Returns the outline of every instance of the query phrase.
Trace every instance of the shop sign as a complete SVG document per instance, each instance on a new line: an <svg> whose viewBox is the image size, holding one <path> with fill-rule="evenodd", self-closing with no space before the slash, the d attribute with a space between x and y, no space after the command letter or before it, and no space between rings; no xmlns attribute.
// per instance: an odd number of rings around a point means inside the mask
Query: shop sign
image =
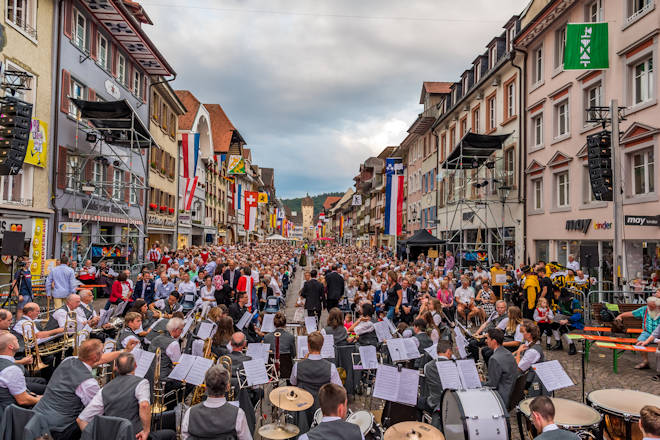
<svg viewBox="0 0 660 440"><path fill-rule="evenodd" d="M4 231L14 231L25 232L25 237L26 239L31 237L32 228L33 224L33 219L29 218L20 218L2 217L0 220L0 237L2 237Z"/></svg>
<svg viewBox="0 0 660 440"><path fill-rule="evenodd" d="M612 225L612 222L603 222L599 223L594 223L594 229L599 230L607 230L611 229Z"/></svg>
<svg viewBox="0 0 660 440"><path fill-rule="evenodd" d="M102 204L96 201L92 200L87 206L87 211L94 211L107 212L121 214L126 214L120 207L113 204Z"/></svg>
<svg viewBox="0 0 660 440"><path fill-rule="evenodd" d="M631 216L625 215L625 225L634 226L660 226L660 216Z"/></svg>
<svg viewBox="0 0 660 440"><path fill-rule="evenodd" d="M61 233L82 233L82 223L76 222L59 222L58 225L58 231Z"/></svg>
<svg viewBox="0 0 660 440"><path fill-rule="evenodd" d="M592 220L590 219L580 219L576 220L567 220L565 224L565 229L568 231L579 231L585 234L587 233Z"/></svg>
<svg viewBox="0 0 660 440"><path fill-rule="evenodd" d="M191 217L190 214L179 214L179 216L178 218L180 223L188 223L188 225L191 221Z"/></svg>
<svg viewBox="0 0 660 440"><path fill-rule="evenodd" d="M173 219L168 219L153 215L148 215L148 224L155 225L159 225L173 227L176 225L176 221Z"/></svg>

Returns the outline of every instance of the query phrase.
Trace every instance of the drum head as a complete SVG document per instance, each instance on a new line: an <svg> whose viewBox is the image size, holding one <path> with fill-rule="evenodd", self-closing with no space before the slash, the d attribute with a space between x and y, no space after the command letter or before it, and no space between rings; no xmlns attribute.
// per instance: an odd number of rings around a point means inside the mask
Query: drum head
<svg viewBox="0 0 660 440"><path fill-rule="evenodd" d="M568 428L571 427L578 427L591 426L600 423L602 417L597 411L590 407L581 403L561 398L551 398L555 408L555 416L554 420L557 425ZM530 404L533 398L529 398L520 402L519 409L527 418L531 418Z"/></svg>
<svg viewBox="0 0 660 440"><path fill-rule="evenodd" d="M313 420L314 425L317 426L321 423L323 416L321 408L319 408L315 411L314 415Z"/></svg>
<svg viewBox="0 0 660 440"><path fill-rule="evenodd" d="M508 440L508 414L505 410L497 392L487 388L460 390L444 390L442 401L442 416L445 439L450 440L464 440L472 438L481 438L486 432L491 440Z"/></svg>
<svg viewBox="0 0 660 440"><path fill-rule="evenodd" d="M607 412L618 415L628 415L638 419L640 415L641 408L647 405L652 405L660 407L660 397L652 394L640 391L624 389L604 389L593 391L588 394L587 398L589 402Z"/></svg>
<svg viewBox="0 0 660 440"><path fill-rule="evenodd" d="M346 421L355 424L359 426L362 433L364 435L370 431L373 425L373 418L372 414L367 411L357 411L349 416Z"/></svg>

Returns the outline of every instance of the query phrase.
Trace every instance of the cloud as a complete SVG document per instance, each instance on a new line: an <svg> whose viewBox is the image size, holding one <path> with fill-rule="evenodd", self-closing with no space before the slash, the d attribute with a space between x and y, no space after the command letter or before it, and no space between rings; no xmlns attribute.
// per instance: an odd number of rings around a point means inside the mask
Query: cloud
<svg viewBox="0 0 660 440"><path fill-rule="evenodd" d="M412 2L366 0L357 2L348 0L325 1L275 0L267 2L252 0L209 1L143 0L143 4L156 25L145 29L179 75L173 88L190 90L203 102L220 104L248 143L257 164L274 168L278 194L285 197L327 191L344 190L350 185L360 163L389 145L397 145L406 135L406 130L422 110L418 103L422 80L455 81L493 37L502 33L502 25L513 15L521 11L527 0L474 0L463 2L429 0Z"/></svg>

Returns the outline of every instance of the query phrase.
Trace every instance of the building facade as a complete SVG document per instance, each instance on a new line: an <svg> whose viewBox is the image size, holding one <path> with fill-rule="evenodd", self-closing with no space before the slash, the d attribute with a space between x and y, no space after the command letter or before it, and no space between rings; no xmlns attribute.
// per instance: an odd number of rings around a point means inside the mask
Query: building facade
<svg viewBox="0 0 660 440"><path fill-rule="evenodd" d="M315 237L314 229L316 225L314 223L314 204L312 199L307 195L301 202L303 236L306 240L311 240L317 237Z"/></svg>

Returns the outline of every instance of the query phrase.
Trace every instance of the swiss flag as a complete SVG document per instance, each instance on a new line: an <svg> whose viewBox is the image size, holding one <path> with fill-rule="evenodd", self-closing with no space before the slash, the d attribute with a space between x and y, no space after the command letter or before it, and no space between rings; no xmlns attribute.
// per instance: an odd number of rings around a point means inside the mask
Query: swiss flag
<svg viewBox="0 0 660 440"><path fill-rule="evenodd" d="M246 191L245 194L245 202L244 229L247 231L254 231L257 218L258 192Z"/></svg>

